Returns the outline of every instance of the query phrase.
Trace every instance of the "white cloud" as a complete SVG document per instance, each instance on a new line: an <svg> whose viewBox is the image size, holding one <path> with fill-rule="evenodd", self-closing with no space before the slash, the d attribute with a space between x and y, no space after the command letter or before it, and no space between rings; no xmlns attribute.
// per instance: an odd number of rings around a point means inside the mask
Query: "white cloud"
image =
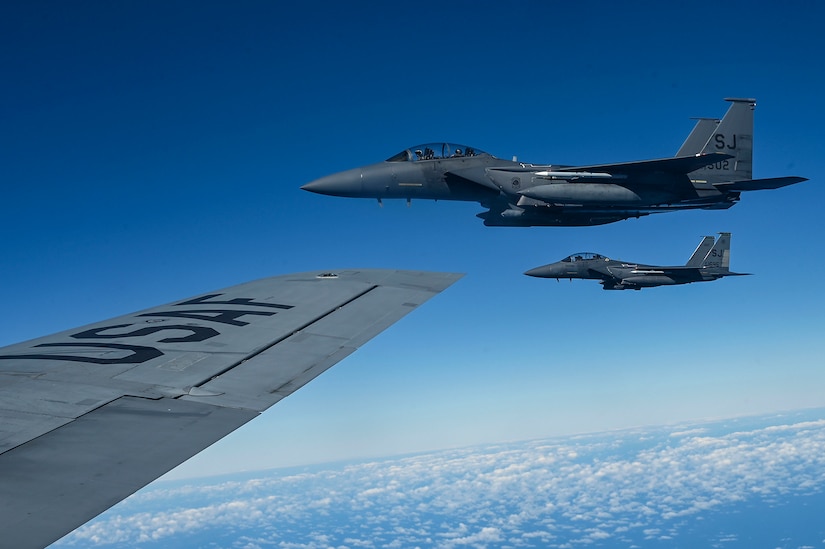
<svg viewBox="0 0 825 549"><path fill-rule="evenodd" d="M680 522L750 499L822 492L825 478L825 420L797 422L725 433L713 425L632 431L448 451L281 476L275 474L248 480L169 487L158 486L141 492L62 541L61 545L100 546L166 540L201 532L252 531L233 546L336 547L494 546L504 544L516 547L582 545L615 538L639 544L645 539L678 539Z"/></svg>

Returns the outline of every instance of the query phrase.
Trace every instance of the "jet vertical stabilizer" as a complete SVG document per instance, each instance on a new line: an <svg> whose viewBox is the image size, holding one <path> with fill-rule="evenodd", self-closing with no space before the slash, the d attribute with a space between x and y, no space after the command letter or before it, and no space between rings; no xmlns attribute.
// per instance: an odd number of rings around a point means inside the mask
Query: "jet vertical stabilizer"
<svg viewBox="0 0 825 549"><path fill-rule="evenodd" d="M701 267L711 267L729 269L730 261L730 245L731 233L726 232L722 232L714 245L702 263Z"/></svg>
<svg viewBox="0 0 825 549"><path fill-rule="evenodd" d="M748 180L752 179L753 137L753 113L756 103L754 99L725 98L732 103L727 112L709 138L701 152L706 154L711 153L719 153L730 154L733 158L717 161L691 173L689 178L713 184L733 181Z"/></svg>
<svg viewBox="0 0 825 549"><path fill-rule="evenodd" d="M713 247L715 240L713 236L705 236L698 246L685 266L698 268L702 266L703 262Z"/></svg>
<svg viewBox="0 0 825 549"><path fill-rule="evenodd" d="M697 122L693 129L675 156L679 157L693 155L701 154L708 141L720 122L720 120L715 118L696 118Z"/></svg>

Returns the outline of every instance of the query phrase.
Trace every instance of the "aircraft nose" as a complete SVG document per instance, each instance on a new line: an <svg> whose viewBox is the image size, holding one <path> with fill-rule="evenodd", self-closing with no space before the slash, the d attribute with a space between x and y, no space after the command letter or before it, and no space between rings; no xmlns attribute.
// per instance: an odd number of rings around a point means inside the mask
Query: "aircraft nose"
<svg viewBox="0 0 825 549"><path fill-rule="evenodd" d="M359 196L362 190L362 173L360 169L354 169L323 177L315 180L302 186L301 189L320 194L345 197L354 197Z"/></svg>
<svg viewBox="0 0 825 549"><path fill-rule="evenodd" d="M527 271L524 274L528 276L543 278L556 278L558 275L557 270L554 264L550 264L534 268Z"/></svg>

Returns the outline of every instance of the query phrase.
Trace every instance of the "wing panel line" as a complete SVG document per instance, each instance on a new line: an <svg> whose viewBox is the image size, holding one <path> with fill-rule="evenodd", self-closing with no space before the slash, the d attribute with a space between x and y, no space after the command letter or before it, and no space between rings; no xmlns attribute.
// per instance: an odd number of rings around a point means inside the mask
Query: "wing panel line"
<svg viewBox="0 0 825 549"><path fill-rule="evenodd" d="M323 314L318 316L289 333L264 346L255 352L248 355L242 359L228 366L215 374L212 378L195 385L195 387L201 387L213 379L225 374L235 368L261 354L296 334L329 316L337 310L348 305L378 288L378 285L372 285L362 292L357 294L350 299L342 303L337 305Z"/></svg>

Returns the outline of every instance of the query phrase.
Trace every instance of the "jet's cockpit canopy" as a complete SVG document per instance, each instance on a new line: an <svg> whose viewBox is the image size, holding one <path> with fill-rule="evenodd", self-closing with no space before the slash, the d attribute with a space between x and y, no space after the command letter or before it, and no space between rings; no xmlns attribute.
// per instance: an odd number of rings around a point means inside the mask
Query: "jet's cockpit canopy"
<svg viewBox="0 0 825 549"><path fill-rule="evenodd" d="M575 262L587 260L608 260L608 258L602 255L594 253L588 252L581 252L569 256L561 260L561 262Z"/></svg>
<svg viewBox="0 0 825 549"><path fill-rule="evenodd" d="M483 155L492 156L487 153L478 149L459 144L449 143L429 143L415 146L400 152L387 159L388 162L397 162L429 160L464 157L470 157Z"/></svg>

